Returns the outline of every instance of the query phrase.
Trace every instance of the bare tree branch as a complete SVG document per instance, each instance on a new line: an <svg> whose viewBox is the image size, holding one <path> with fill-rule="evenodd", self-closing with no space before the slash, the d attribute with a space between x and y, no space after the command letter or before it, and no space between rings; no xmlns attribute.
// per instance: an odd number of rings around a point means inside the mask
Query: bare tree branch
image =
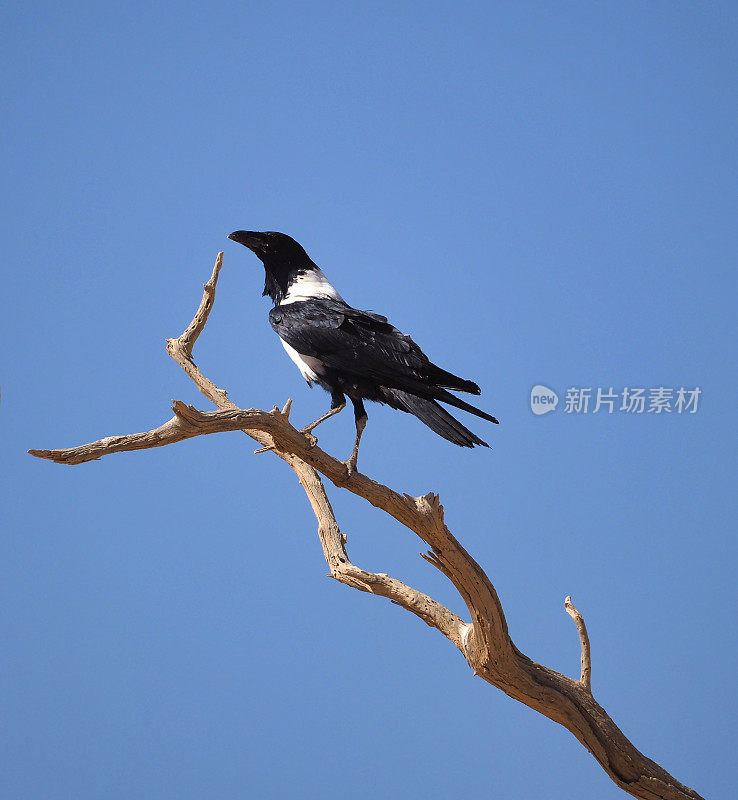
<svg viewBox="0 0 738 800"><path fill-rule="evenodd" d="M217 406L218 412L202 412L177 400L172 403L173 417L157 428L147 432L105 438L79 447L56 450L29 450L32 455L68 465L84 463L112 453L157 447L205 434L241 430L260 444L260 450L272 450L296 472L318 521L318 532L331 577L351 587L390 599L441 632L460 650L476 674L516 699L567 728L585 746L619 788L642 800L702 800L698 794L679 782L636 749L594 699L591 690L591 658L589 640L583 618L567 596L565 607L576 623L581 645L581 679L571 679L529 659L512 642L499 598L488 576L445 526L442 504L434 493L419 497L400 494L358 472L348 473L346 465L317 447L315 437L301 433L289 423L290 400L281 411L275 406L271 412L238 408L217 385L204 376L194 362L191 352L212 310L223 253L219 253L195 317L179 338L167 340L167 350L203 394ZM471 620L467 622L425 594L385 574L368 572L353 564L319 474L379 508L413 531L430 549L423 557L440 570L453 584L466 604Z"/></svg>
<svg viewBox="0 0 738 800"><path fill-rule="evenodd" d="M591 655L589 638L584 620L581 614L573 604L571 596L565 597L565 608L567 612L575 622L580 640L581 650L581 673L580 682L587 690L591 692Z"/></svg>

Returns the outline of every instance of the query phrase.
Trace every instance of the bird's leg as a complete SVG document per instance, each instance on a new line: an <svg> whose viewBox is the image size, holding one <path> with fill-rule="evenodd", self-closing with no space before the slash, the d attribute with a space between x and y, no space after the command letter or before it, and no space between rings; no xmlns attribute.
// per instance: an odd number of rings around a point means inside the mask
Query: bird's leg
<svg viewBox="0 0 738 800"><path fill-rule="evenodd" d="M356 434L355 444L351 455L345 463L349 477L356 471L360 441L368 419L363 403L361 399L356 400L352 399L355 414Z"/></svg>
<svg viewBox="0 0 738 800"><path fill-rule="evenodd" d="M332 407L331 409L316 420L308 425L299 430L302 433L309 433L320 424L344 409L346 405L344 401L340 406Z"/></svg>
<svg viewBox="0 0 738 800"><path fill-rule="evenodd" d="M346 405L345 397L340 393L337 392L332 394L331 399L331 406L328 412L327 412L311 423L299 430L300 432L307 435L315 428L323 422L335 415L344 409ZM311 439L315 439L315 437L310 437Z"/></svg>

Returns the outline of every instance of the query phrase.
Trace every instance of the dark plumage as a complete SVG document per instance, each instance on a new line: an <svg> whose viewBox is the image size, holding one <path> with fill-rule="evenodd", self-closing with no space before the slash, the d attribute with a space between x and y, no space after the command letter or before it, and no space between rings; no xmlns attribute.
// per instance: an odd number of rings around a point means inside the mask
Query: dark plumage
<svg viewBox="0 0 738 800"><path fill-rule="evenodd" d="M269 313L269 320L288 353L310 385L317 383L331 394L331 410L303 430L307 432L345 407L345 395L351 399L354 407L357 431L354 449L348 463L349 471L355 470L360 440L367 418L362 400L372 400L414 415L443 438L460 446L487 445L439 405L440 401L495 423L497 419L454 396L448 390L480 394L479 386L434 365L416 343L389 323L386 318L372 312L357 310L348 305L296 241L283 233L238 231L228 237L248 247L262 260L266 273L264 293L273 299L275 306Z"/></svg>

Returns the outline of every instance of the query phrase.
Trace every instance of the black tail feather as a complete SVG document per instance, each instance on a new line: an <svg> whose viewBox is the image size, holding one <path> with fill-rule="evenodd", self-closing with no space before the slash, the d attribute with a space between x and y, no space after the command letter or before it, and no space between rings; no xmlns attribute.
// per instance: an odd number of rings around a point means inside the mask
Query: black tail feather
<svg viewBox="0 0 738 800"><path fill-rule="evenodd" d="M433 395L436 399L496 424L499 424L497 419L493 416L458 398L454 395L444 389L433 389Z"/></svg>
<svg viewBox="0 0 738 800"><path fill-rule="evenodd" d="M444 383L438 384L430 384L417 379L407 378L397 383L391 391L409 392L413 395L430 400L437 400L465 411L488 421L498 424L498 420L493 416L460 399L443 387L449 384ZM477 386L470 381L466 382L478 390ZM471 392L471 388L460 390Z"/></svg>
<svg viewBox="0 0 738 800"><path fill-rule="evenodd" d="M456 391L460 391L476 395L481 395L481 388L473 381L461 378L453 374L434 365L430 365L427 370L428 374L428 379L437 386L446 389L450 389Z"/></svg>
<svg viewBox="0 0 738 800"><path fill-rule="evenodd" d="M488 447L487 443L482 440L464 426L436 402L432 400L423 398L395 389L385 389L384 393L387 404L396 409L405 411L412 414L443 438L459 446L470 447L477 445Z"/></svg>

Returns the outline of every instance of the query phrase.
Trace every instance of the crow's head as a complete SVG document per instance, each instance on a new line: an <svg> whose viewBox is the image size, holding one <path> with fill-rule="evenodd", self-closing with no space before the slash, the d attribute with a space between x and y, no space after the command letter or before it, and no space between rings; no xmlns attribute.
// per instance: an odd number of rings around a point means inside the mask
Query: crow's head
<svg viewBox="0 0 738 800"><path fill-rule="evenodd" d="M231 233L228 238L249 248L263 262L266 274L264 295L269 295L277 304L283 298L291 281L295 276L317 268L301 245L288 235L277 232L258 232L241 230Z"/></svg>
<svg viewBox="0 0 738 800"><path fill-rule="evenodd" d="M288 235L278 232L258 232L241 230L231 233L228 238L243 245L253 251L266 266L274 266L282 264L301 266L311 261L302 246Z"/></svg>

